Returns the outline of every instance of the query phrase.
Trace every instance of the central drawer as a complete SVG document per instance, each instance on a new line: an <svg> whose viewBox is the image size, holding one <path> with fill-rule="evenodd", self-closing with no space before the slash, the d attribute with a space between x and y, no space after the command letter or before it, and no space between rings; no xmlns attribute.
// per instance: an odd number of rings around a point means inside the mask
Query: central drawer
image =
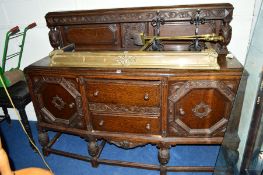
<svg viewBox="0 0 263 175"><path fill-rule="evenodd" d="M138 80L140 81L130 80L88 80L86 84L87 92L87 97L89 102L101 103L112 104L118 104L132 106L160 106L160 92L161 90L160 85L160 81L144 81Z"/></svg>
<svg viewBox="0 0 263 175"><path fill-rule="evenodd" d="M92 124L92 129L97 131L118 132L132 133L147 134L160 134L161 91L160 81L127 80L120 80L90 79L86 81L86 90L88 104L89 114Z"/></svg>
<svg viewBox="0 0 263 175"><path fill-rule="evenodd" d="M120 116L114 115L116 116L110 115L112 116L104 115L92 115L92 120L93 130L101 131L118 132L134 133L147 134L159 134L160 128L159 122L159 118L157 117L131 116Z"/></svg>

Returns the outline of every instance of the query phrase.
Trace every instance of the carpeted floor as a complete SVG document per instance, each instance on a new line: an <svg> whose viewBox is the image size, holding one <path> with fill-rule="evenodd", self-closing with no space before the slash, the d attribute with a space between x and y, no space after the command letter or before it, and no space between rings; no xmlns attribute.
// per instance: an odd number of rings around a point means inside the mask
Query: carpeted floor
<svg viewBox="0 0 263 175"><path fill-rule="evenodd" d="M92 168L90 163L51 154L46 159L55 174L56 175L159 175L158 171L145 170L132 168L128 168L113 166L101 165L97 168ZM18 169L35 166L36 167L45 167L38 155L33 152L24 133L23 133L18 121L12 121L12 125L10 127L5 121L0 124L0 131L1 135L4 139L8 154L12 162L14 168ZM219 146L177 146L171 148L171 157L168 165L193 166L214 166L218 154ZM106 144L101 156L103 158L124 160L148 163L158 164L157 154L157 150L155 146L149 145L128 150L122 149L110 144ZM78 137L64 134L54 146L55 149L65 150L83 155L87 155L87 142ZM190 175L194 174L201 175L208 175L212 173L182 173L184 172L177 173L171 172L167 175ZM38 145L37 137L36 122L29 122L33 131L34 138Z"/></svg>

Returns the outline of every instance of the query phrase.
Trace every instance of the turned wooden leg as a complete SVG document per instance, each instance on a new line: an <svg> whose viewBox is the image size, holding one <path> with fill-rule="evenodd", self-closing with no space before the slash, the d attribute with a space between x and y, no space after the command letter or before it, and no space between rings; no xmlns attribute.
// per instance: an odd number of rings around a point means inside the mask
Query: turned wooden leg
<svg viewBox="0 0 263 175"><path fill-rule="evenodd" d="M158 153L158 159L161 165L160 166L160 175L166 175L167 173L166 169L166 165L169 161L170 157L170 148L168 147L160 147Z"/></svg>
<svg viewBox="0 0 263 175"><path fill-rule="evenodd" d="M90 142L88 146L88 151L90 155L90 156L95 157L98 153L99 149L98 145L96 141L90 141Z"/></svg>
<svg viewBox="0 0 263 175"><path fill-rule="evenodd" d="M48 156L48 151L47 153L46 148L49 142L49 138L48 133L47 131L44 131L40 129L38 131L38 138L39 142L43 149L42 148L44 156Z"/></svg>
<svg viewBox="0 0 263 175"><path fill-rule="evenodd" d="M97 143L98 142L91 140L93 141L89 141L88 148L89 155L93 158L92 159L91 163L93 167L98 167L97 156L99 152L99 147Z"/></svg>

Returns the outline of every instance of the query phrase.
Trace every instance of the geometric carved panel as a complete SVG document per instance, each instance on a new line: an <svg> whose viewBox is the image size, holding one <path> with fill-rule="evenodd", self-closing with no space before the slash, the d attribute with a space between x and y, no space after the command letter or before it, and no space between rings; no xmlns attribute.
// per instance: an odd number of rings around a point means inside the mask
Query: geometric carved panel
<svg viewBox="0 0 263 175"><path fill-rule="evenodd" d="M78 90L76 81L73 79L68 79L57 77L35 77L34 82L34 92L36 95L37 100L41 113L42 118L40 119L46 122L60 124L66 126L75 126L79 128L83 128L82 115L82 109L81 96Z"/></svg>
<svg viewBox="0 0 263 175"><path fill-rule="evenodd" d="M230 113L233 100L234 100L235 94L229 86L229 83L227 86L224 82L216 80L193 80L195 81L176 82L169 85L168 106L169 135L174 136L202 137L219 136L223 136L225 130Z"/></svg>
<svg viewBox="0 0 263 175"><path fill-rule="evenodd" d="M126 49L130 49L134 50L135 49L137 50L141 48L141 46L137 46L134 41L134 34L145 33L147 33L147 27L146 23L123 23L122 25L121 23L122 38L122 47Z"/></svg>

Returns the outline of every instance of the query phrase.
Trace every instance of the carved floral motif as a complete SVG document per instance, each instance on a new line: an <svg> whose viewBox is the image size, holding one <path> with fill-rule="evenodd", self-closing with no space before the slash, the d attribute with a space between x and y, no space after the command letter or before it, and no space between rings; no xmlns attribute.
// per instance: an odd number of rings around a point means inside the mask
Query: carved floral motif
<svg viewBox="0 0 263 175"><path fill-rule="evenodd" d="M129 113L133 114L133 113L145 115L160 115L160 108L156 107L146 107L130 106L120 105L112 104L94 103L90 103L89 105L89 109L91 112L95 112L99 113L103 112L104 113Z"/></svg>
<svg viewBox="0 0 263 175"><path fill-rule="evenodd" d="M51 103L52 101L52 103L54 106L55 107L59 110L61 110L65 107L66 103L64 102L62 98L57 95L53 97Z"/></svg>
<svg viewBox="0 0 263 175"><path fill-rule="evenodd" d="M145 145L145 143L141 143L131 142L126 140L120 141L115 141L109 140L109 142L114 144L119 147L127 149L133 148L139 146Z"/></svg>
<svg viewBox="0 0 263 175"><path fill-rule="evenodd" d="M195 106L192 110L193 114L198 117L201 118L206 117L212 110L209 105L205 104L202 100L202 102Z"/></svg>
<svg viewBox="0 0 263 175"><path fill-rule="evenodd" d="M126 51L122 54L124 55L121 55L116 58L116 62L117 62L123 66L126 66L131 64L135 62L136 62L136 57L128 55L128 52Z"/></svg>

